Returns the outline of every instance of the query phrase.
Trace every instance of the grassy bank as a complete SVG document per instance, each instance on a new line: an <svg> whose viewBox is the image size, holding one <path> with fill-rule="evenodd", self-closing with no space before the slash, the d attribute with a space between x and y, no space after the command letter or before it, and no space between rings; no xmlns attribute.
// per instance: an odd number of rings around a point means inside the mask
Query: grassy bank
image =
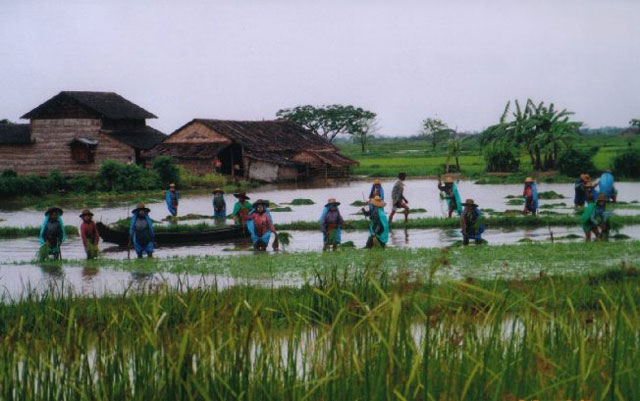
<svg viewBox="0 0 640 401"><path fill-rule="evenodd" d="M0 307L0 399L95 399L254 400L271 399L294 400L429 400L452 399L486 400L549 399L636 399L640 398L638 335L640 296L638 270L627 268L603 271L599 274L562 277L545 276L529 280L463 280L436 284L399 272L393 275L374 266L353 265L354 275L345 276L339 267L321 271L306 287L269 289L239 286L220 292L213 289L178 291L167 289L98 298L63 297L58 293L34 294L21 301ZM446 253L425 261L430 273L446 266Z"/></svg>

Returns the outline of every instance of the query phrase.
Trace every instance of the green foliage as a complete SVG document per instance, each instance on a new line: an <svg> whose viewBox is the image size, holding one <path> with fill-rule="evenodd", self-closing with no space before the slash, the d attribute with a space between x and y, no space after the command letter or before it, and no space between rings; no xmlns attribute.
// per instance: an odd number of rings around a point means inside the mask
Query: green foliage
<svg viewBox="0 0 640 401"><path fill-rule="evenodd" d="M293 199L290 203L290 204L295 206L308 205L312 205L316 203L312 200L310 199L296 198L298 199Z"/></svg>
<svg viewBox="0 0 640 401"><path fill-rule="evenodd" d="M421 133L421 135L429 140L433 149L440 143L445 142L451 137L454 131L449 128L446 123L439 119L433 118L428 118L422 121L423 127Z"/></svg>
<svg viewBox="0 0 640 401"><path fill-rule="evenodd" d="M158 188L162 187L160 177L157 171L153 170L147 170L135 164L121 164L111 160L107 160L101 164L97 177L99 189L106 191L128 191L140 189L144 190Z"/></svg>
<svg viewBox="0 0 640 401"><path fill-rule="evenodd" d="M152 165L152 169L157 172L162 186L167 187L169 184L174 183L179 186L180 182L180 170L176 164L174 158L167 156L161 156L154 159Z"/></svg>
<svg viewBox="0 0 640 401"><path fill-rule="evenodd" d="M629 123L630 127L635 128L640 128L640 119L631 119Z"/></svg>
<svg viewBox="0 0 640 401"><path fill-rule="evenodd" d="M634 149L628 149L628 150L620 154L613 159L613 170L614 174L620 177L631 178L640 178L640 150Z"/></svg>
<svg viewBox="0 0 640 401"><path fill-rule="evenodd" d="M515 148L508 143L503 141L495 141L484 147L483 154L487 172L514 172L518 170L519 166L519 159Z"/></svg>
<svg viewBox="0 0 640 401"><path fill-rule="evenodd" d="M97 184L95 178L95 176L87 174L76 174L68 179L66 184L69 188L69 190L75 192L86 193L94 191L97 189Z"/></svg>
<svg viewBox="0 0 640 401"><path fill-rule="evenodd" d="M9 169L4 169L0 174L0 178L13 178L18 177L18 173L13 170Z"/></svg>
<svg viewBox="0 0 640 401"><path fill-rule="evenodd" d="M542 191L538 193L539 199L546 200L564 199L565 197L561 194L558 193L554 191Z"/></svg>
<svg viewBox="0 0 640 401"><path fill-rule="evenodd" d="M556 166L559 172L570 177L576 177L583 173L587 173L591 174L595 172L596 168L592 160L595 153L590 150L584 149L579 149L572 147L568 147L559 154Z"/></svg>

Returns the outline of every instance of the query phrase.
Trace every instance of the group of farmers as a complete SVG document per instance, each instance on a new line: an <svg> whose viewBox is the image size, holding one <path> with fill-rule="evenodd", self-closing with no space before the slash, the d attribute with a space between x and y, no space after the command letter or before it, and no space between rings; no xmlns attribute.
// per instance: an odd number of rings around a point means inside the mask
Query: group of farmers
<svg viewBox="0 0 640 401"><path fill-rule="evenodd" d="M609 230L608 221L611 213L606 210L607 203L618 200L612 172L606 171L594 182L588 174L582 174L574 184L574 207L585 207L580 221L587 240L607 238ZM404 213L404 222L408 224L409 202L405 196L406 173L400 173L391 193L392 208L388 218L385 212L385 193L380 180L373 180L368 200L361 211L369 222L369 233L366 243L366 248L385 247L388 241L390 226L397 211ZM244 190L233 194L237 200L230 215L239 226L249 234L254 247L257 251L265 251L273 234L275 238L272 245L274 250L278 249L279 243L268 201L260 199L252 203ZM478 244L483 242L482 237L484 230L483 213L472 198L462 202L457 186L452 177L446 177L444 182L439 178L437 187L442 199L446 201L448 218L452 218L455 212L459 217L464 246L473 240ZM153 256L155 234L152 221L149 215L150 210L141 202L132 212L129 228L130 244L141 259L144 255ZM63 210L57 207L51 207L46 212L40 232L40 245L45 257L61 258L60 246L67 239L62 218ZM341 242L341 236L344 220L339 210L340 202L331 197L324 206L319 221L323 239L323 250L337 249ZM99 232L90 210L84 209L80 215L81 220L80 235L89 259L96 257L99 249ZM538 189L534 179L528 176L525 181L523 190L524 208L522 214L527 215L536 215L538 211ZM222 223L227 219L227 208L223 189L217 188L213 191L212 203L215 221ZM167 208L173 218L177 218L179 202L179 197L175 184L170 184L165 197Z"/></svg>

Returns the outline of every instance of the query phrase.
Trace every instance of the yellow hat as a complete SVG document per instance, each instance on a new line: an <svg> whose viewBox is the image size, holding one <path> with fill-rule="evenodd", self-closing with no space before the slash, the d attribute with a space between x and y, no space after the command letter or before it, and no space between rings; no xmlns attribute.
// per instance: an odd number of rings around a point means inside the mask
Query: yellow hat
<svg viewBox="0 0 640 401"><path fill-rule="evenodd" d="M369 200L369 204L370 204L377 207L383 207L387 204L380 198L381 197L376 195L375 197Z"/></svg>
<svg viewBox="0 0 640 401"><path fill-rule="evenodd" d="M528 177L525 179L525 183L530 183L534 182L534 179L532 177Z"/></svg>
<svg viewBox="0 0 640 401"><path fill-rule="evenodd" d="M381 180L379 179L374 179L373 184L374 185L381 185Z"/></svg>
<svg viewBox="0 0 640 401"><path fill-rule="evenodd" d="M446 177L445 178L445 183L453 183L454 181L452 177L448 176Z"/></svg>

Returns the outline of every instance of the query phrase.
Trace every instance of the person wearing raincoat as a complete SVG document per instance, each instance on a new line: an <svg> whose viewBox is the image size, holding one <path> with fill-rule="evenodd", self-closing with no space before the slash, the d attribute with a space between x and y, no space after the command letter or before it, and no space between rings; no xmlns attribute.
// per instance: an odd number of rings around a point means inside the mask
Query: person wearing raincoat
<svg viewBox="0 0 640 401"><path fill-rule="evenodd" d="M592 181L588 181L585 185L585 201L587 205L596 202L597 199L599 194L596 188L595 189L595 185Z"/></svg>
<svg viewBox="0 0 640 401"><path fill-rule="evenodd" d="M153 258L155 234L152 221L149 215L150 209L146 208L145 203L139 203L136 209L132 210L132 214L129 232L129 241L133 246L138 258L142 258L145 252L149 258Z"/></svg>
<svg viewBox="0 0 640 401"><path fill-rule="evenodd" d="M386 204L378 195L369 201L369 206L370 204L374 208L363 207L362 210L363 214L369 219L369 236L365 247L370 249L376 246L385 247L388 241L389 235L389 222L384 212L384 208Z"/></svg>
<svg viewBox="0 0 640 401"><path fill-rule="evenodd" d="M590 181L590 176L587 174L581 174L579 179L575 181L574 186L574 207L582 207L585 205L586 195L585 184Z"/></svg>
<svg viewBox="0 0 640 401"><path fill-rule="evenodd" d="M321 217L319 221L323 235L323 251L329 250L330 246L333 250L337 250L337 246L341 243L341 232L344 221L338 208L341 202L337 202L335 198L330 198L324 208Z"/></svg>
<svg viewBox="0 0 640 401"><path fill-rule="evenodd" d="M62 219L63 211L60 207L50 207L45 213L45 217L41 227L39 235L41 251L41 258L46 258L50 256L57 260L61 258L61 244L66 241L66 230Z"/></svg>
<svg viewBox="0 0 640 401"><path fill-rule="evenodd" d="M468 245L470 240L474 240L476 244L481 244L483 241L481 235L485 231L483 214L473 199L467 199L465 203L463 203L464 209L461 218L461 229L463 237L463 245Z"/></svg>
<svg viewBox="0 0 640 401"><path fill-rule="evenodd" d="M590 242L593 234L597 240L607 240L609 233L609 219L611 212L606 211L606 205L609 202L605 194L599 194L596 202L590 202L581 217L581 222L585 237L586 242Z"/></svg>
<svg viewBox="0 0 640 401"><path fill-rule="evenodd" d="M174 183L171 183L168 190L167 190L165 198L167 207L169 212L173 217L177 216L178 210L179 196Z"/></svg>
<svg viewBox="0 0 640 401"><path fill-rule="evenodd" d="M612 174L611 170L606 170L600 177L597 182L598 188L598 193L603 194L608 198L606 199L615 203L617 200L617 190L615 187L614 178Z"/></svg>
<svg viewBox="0 0 640 401"><path fill-rule="evenodd" d="M453 177L446 177L444 186L439 179L438 188L441 192L441 196L446 200L448 208L448 217L451 218L455 210L460 217L462 214L462 205L457 186L452 178Z"/></svg>
<svg viewBox="0 0 640 401"><path fill-rule="evenodd" d="M245 191L232 194L239 200L235 204L231 215L233 216L236 225L240 225L244 228L245 227L247 218L250 211L252 210L253 206L249 201L250 198L247 196Z"/></svg>
<svg viewBox="0 0 640 401"><path fill-rule="evenodd" d="M226 218L226 202L224 198L224 192L221 188L217 188L211 193L213 194L212 203L214 211L214 219L218 222L223 222Z"/></svg>
<svg viewBox="0 0 640 401"><path fill-rule="evenodd" d="M265 251L270 241L271 234L277 235L276 231L274 227L272 217L268 208L269 203L264 200L257 200L254 204L252 209L249 213L246 220L246 227L251 236L252 243L257 251ZM276 250L278 249L277 237L273 244L273 249Z"/></svg>
<svg viewBox="0 0 640 401"><path fill-rule="evenodd" d="M538 195L537 186L533 178L527 176L525 183L523 194L525 204L524 205L523 214L526 215L530 214L535 215L537 214L538 204Z"/></svg>

